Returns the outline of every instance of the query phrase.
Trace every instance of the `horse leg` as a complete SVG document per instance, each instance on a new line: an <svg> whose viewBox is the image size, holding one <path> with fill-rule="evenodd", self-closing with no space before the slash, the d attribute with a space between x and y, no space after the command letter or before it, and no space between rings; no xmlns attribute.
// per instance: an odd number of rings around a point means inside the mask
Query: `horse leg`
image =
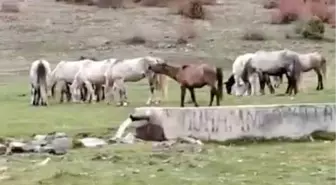
<svg viewBox="0 0 336 185"><path fill-rule="evenodd" d="M91 103L91 99L93 102L96 101L96 97L94 92L92 84L87 80L85 80L84 83L87 89L87 94L86 99L89 99L89 103Z"/></svg>
<svg viewBox="0 0 336 185"><path fill-rule="evenodd" d="M103 86L101 86L101 91L102 95L101 100L105 100L105 87Z"/></svg>
<svg viewBox="0 0 336 185"><path fill-rule="evenodd" d="M123 106L127 106L128 104L127 97L127 93L124 80L122 80L124 79L120 80L119 84L121 96L122 98L122 104Z"/></svg>
<svg viewBox="0 0 336 185"><path fill-rule="evenodd" d="M210 92L210 98L209 105L207 106L212 106L214 97L216 94L216 102L218 106L218 97L219 99L218 95L217 90L215 87L211 87Z"/></svg>
<svg viewBox="0 0 336 185"><path fill-rule="evenodd" d="M38 106L40 101L41 96L40 95L40 87L39 87L35 89L35 97L36 95L35 102L35 106Z"/></svg>
<svg viewBox="0 0 336 185"><path fill-rule="evenodd" d="M117 79L115 80L114 80L112 88L114 95L117 93L119 94L119 100L117 104L117 106L122 106L123 104L123 100L124 96L123 98L122 86L121 88L122 82L121 83L122 79Z"/></svg>
<svg viewBox="0 0 336 185"><path fill-rule="evenodd" d="M43 106L47 106L48 102L47 101L47 92L46 85L42 85L41 87L40 85L40 93L41 105Z"/></svg>
<svg viewBox="0 0 336 185"><path fill-rule="evenodd" d="M150 105L152 103L153 99L153 98L155 95L155 85L154 81L155 83L155 77L156 79L155 75L148 75L148 79L150 90L150 94L148 99L146 103L146 105Z"/></svg>
<svg viewBox="0 0 336 185"><path fill-rule="evenodd" d="M318 81L316 89L317 91L322 90L323 90L323 78L321 73L319 69L315 68L314 71L316 72L317 76L317 81Z"/></svg>
<svg viewBox="0 0 336 185"><path fill-rule="evenodd" d="M66 89L65 94L67 98L67 102L70 102L71 100L71 93L70 88L68 84L66 84L65 88L66 86Z"/></svg>
<svg viewBox="0 0 336 185"><path fill-rule="evenodd" d="M261 73L258 73L260 88L260 94L263 95L265 94L265 86L266 82L265 75Z"/></svg>
<svg viewBox="0 0 336 185"><path fill-rule="evenodd" d="M110 104L113 99L114 101L114 97L115 89L114 91L115 86L114 85L114 81L110 80L107 77L105 80L104 95L105 99L104 97L106 104L110 105L108 104Z"/></svg>
<svg viewBox="0 0 336 185"><path fill-rule="evenodd" d="M184 107L184 102L186 91L186 87L181 85L180 87L181 91L180 98L180 106L183 107Z"/></svg>
<svg viewBox="0 0 336 185"><path fill-rule="evenodd" d="M98 103L101 99L100 95L101 93L101 86L97 84L96 86L95 93L97 97L97 101Z"/></svg>
<svg viewBox="0 0 336 185"><path fill-rule="evenodd" d="M291 78L289 74L287 73L286 72L286 76L288 83L285 94L289 94L289 92L291 89Z"/></svg>
<svg viewBox="0 0 336 185"><path fill-rule="evenodd" d="M35 101L36 97L35 93L36 95L36 91L33 85L31 83L31 99L30 104L33 106L35 106Z"/></svg>
<svg viewBox="0 0 336 185"><path fill-rule="evenodd" d="M196 103L195 91L194 93L194 88L188 88L190 93L192 102L194 103L195 107L198 107L199 106L197 102Z"/></svg>
<svg viewBox="0 0 336 185"><path fill-rule="evenodd" d="M272 85L269 75L265 74L265 81L268 87L271 94L274 94L275 92L275 90Z"/></svg>

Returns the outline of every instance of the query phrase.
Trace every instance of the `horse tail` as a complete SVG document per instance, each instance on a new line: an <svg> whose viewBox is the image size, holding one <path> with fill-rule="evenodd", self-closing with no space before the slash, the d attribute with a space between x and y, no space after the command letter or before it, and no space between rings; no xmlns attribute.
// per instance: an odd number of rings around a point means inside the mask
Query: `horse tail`
<svg viewBox="0 0 336 185"><path fill-rule="evenodd" d="M46 82L47 75L47 71L46 67L42 61L39 61L39 65L38 63L36 71L37 75L37 82L40 88L41 95L43 99L43 101L47 101L45 100L47 95L46 96L47 80Z"/></svg>
<svg viewBox="0 0 336 185"><path fill-rule="evenodd" d="M293 70L293 74L294 72L293 77L295 78L296 82L296 83L298 87L301 86L301 75L302 69L299 57L295 57L294 61Z"/></svg>
<svg viewBox="0 0 336 185"><path fill-rule="evenodd" d="M37 82L39 85L47 83L46 82L47 71L46 68L42 62L40 61L37 67L37 71L36 69L37 75Z"/></svg>
<svg viewBox="0 0 336 185"><path fill-rule="evenodd" d="M217 85L217 89L220 101L222 99L223 95L223 75L222 68L218 67L216 69Z"/></svg>
<svg viewBox="0 0 336 185"><path fill-rule="evenodd" d="M160 74L156 74L157 76L157 81L156 88L160 90L161 90L162 94L162 98L165 100L166 100L168 93L168 77L165 75Z"/></svg>
<svg viewBox="0 0 336 185"><path fill-rule="evenodd" d="M321 64L321 68L320 66L322 73L323 77L326 81L327 74L326 76L327 70L327 65L326 67L327 63L325 57L322 57Z"/></svg>

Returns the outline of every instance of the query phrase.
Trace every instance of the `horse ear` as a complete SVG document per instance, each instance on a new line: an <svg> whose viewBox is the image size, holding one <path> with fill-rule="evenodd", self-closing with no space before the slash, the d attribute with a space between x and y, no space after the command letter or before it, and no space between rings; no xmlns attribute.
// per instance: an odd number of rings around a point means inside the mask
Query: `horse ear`
<svg viewBox="0 0 336 185"><path fill-rule="evenodd" d="M182 65L182 67L180 68L184 69L188 67L188 65Z"/></svg>

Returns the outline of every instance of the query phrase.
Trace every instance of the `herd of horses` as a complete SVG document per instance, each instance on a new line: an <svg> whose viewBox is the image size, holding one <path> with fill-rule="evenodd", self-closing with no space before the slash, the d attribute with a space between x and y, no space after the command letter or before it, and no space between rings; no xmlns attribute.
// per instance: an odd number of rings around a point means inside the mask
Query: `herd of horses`
<svg viewBox="0 0 336 185"><path fill-rule="evenodd" d="M168 78L175 80L180 86L181 93L180 102L180 106L184 107L186 91L189 91L191 100L196 107L199 106L197 102L194 89L206 86L210 87L210 95L209 106L212 106L214 100L216 97L216 105L219 106L223 96L223 87L225 86L227 94L238 96L244 96L261 94L265 94L264 87L267 85L271 94L276 93L274 88L278 88L282 82L283 76L286 76L288 83L285 94L290 95L296 95L299 91L302 73L314 70L317 75L317 85L316 90L323 90L323 78L326 78L326 60L320 53L316 52L306 53L302 54L288 49L269 51L260 50L253 53L248 53L238 56L232 64L232 72L229 78L224 82L222 68L209 63L201 62L179 65L169 63L160 57L148 56L129 59L121 59L113 58L97 61L95 58L81 57L76 61L60 61L52 71L49 62L43 59L34 61L31 66L30 71L31 95L31 105L36 106L40 105L44 106L48 105L48 98L55 97L56 84L61 84L60 93L60 102L64 102L64 95L68 101L77 102L92 102L104 100L109 104L118 96L119 97L118 106L127 106L127 93L125 85L126 82L137 82L147 77L150 91L146 104L149 105L153 103L157 104L162 100L166 100L168 89ZM156 91L162 91L161 99L157 98Z"/></svg>

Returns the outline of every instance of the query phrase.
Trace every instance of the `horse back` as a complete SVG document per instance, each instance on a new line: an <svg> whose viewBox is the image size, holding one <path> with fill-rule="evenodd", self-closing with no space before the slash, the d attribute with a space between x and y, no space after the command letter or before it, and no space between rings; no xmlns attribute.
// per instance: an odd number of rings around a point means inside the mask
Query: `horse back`
<svg viewBox="0 0 336 185"><path fill-rule="evenodd" d="M178 76L182 84L189 86L203 87L206 83L207 84L211 81L216 79L216 75L215 68L212 66L207 65L209 64L189 64L182 66L178 74Z"/></svg>

